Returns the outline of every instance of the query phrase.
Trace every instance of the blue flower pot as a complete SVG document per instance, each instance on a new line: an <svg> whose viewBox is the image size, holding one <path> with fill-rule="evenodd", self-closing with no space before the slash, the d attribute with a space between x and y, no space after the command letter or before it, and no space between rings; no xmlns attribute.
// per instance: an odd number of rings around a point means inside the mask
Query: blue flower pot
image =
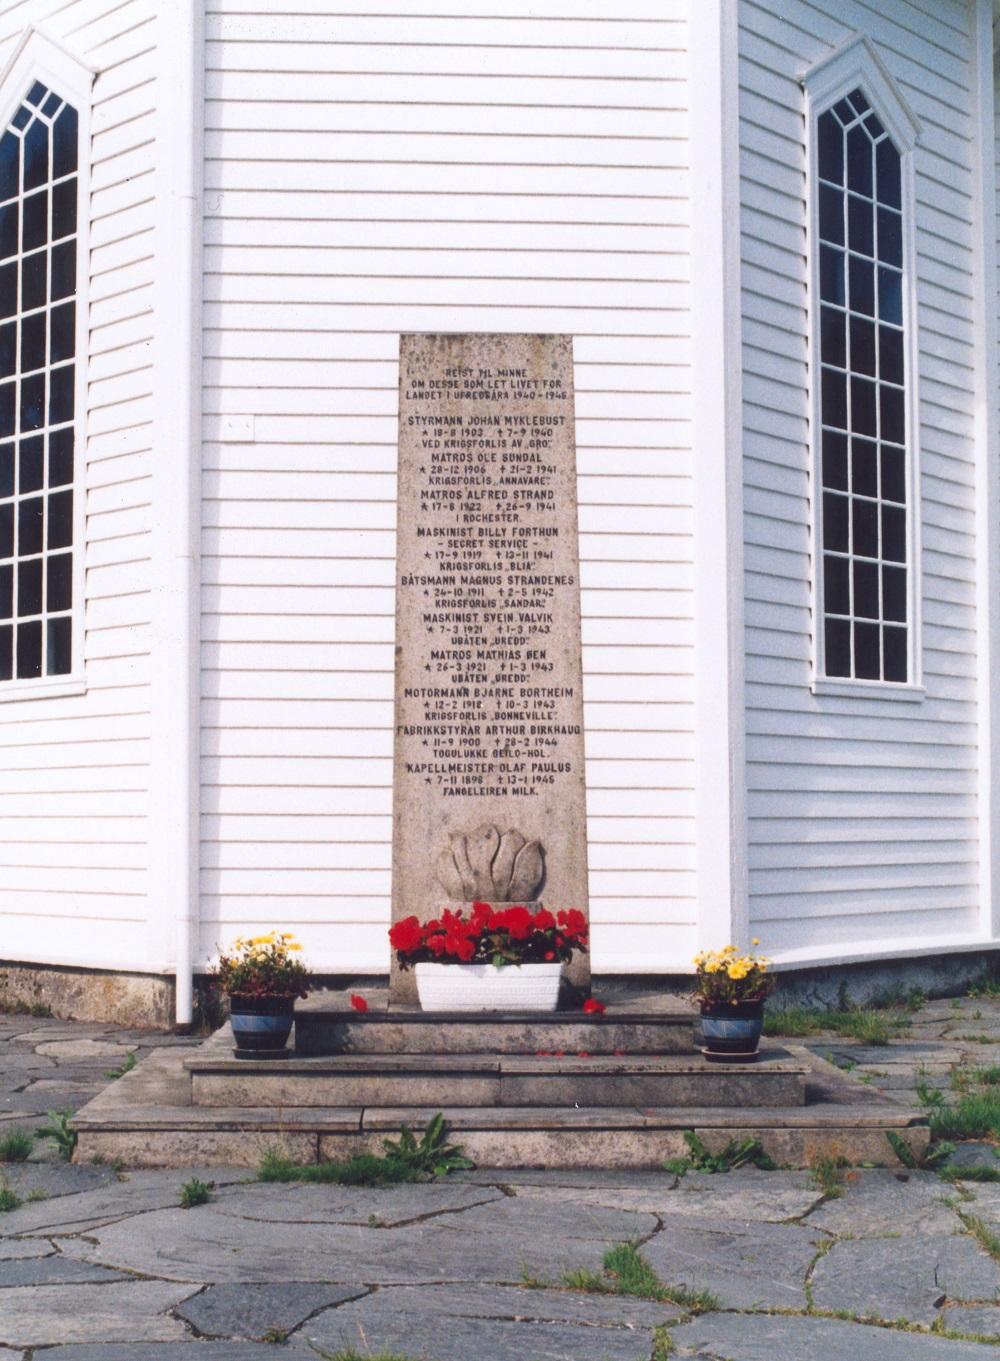
<svg viewBox="0 0 1000 1361"><path fill-rule="evenodd" d="M763 1024L763 1001L734 1004L701 1001L701 1025L705 1057L719 1061L753 1061L757 1055Z"/></svg>
<svg viewBox="0 0 1000 1361"><path fill-rule="evenodd" d="M294 1019L294 998L289 996L254 997L236 994L230 997L230 1018L236 1046L235 1052L238 1057L252 1058L281 1056L284 1052Z"/></svg>

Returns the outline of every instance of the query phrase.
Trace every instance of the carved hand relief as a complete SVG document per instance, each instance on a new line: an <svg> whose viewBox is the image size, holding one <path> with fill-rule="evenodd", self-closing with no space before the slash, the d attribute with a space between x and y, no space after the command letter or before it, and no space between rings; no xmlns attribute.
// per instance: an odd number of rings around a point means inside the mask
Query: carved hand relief
<svg viewBox="0 0 1000 1361"><path fill-rule="evenodd" d="M436 871L438 881L453 901L526 902L537 898L544 875L544 854L540 841L529 841L518 831L512 828L501 835L495 827L485 824L469 834L453 833L448 846L437 856Z"/></svg>

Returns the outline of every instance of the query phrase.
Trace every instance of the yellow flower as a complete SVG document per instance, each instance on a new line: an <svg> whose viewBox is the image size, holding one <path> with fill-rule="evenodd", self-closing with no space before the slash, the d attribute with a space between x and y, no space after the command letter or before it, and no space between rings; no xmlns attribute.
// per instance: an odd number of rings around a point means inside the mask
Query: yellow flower
<svg viewBox="0 0 1000 1361"><path fill-rule="evenodd" d="M760 944L760 938L753 937L751 943L754 947Z"/></svg>

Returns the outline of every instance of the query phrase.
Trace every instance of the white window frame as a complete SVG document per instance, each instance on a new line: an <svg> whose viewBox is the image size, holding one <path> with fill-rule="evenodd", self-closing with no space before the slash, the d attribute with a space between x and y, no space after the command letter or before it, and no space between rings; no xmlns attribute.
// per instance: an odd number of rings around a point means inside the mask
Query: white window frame
<svg viewBox="0 0 1000 1361"><path fill-rule="evenodd" d="M91 127L92 88L97 71L51 36L33 25L26 30L0 74L0 131L5 129L37 79L75 107L78 117L76 342L74 385L74 443L72 579L73 601L71 617L72 670L67 674L0 681L0 703L56 696L85 694L85 595L87 410L89 339L89 264Z"/></svg>
<svg viewBox="0 0 1000 1361"><path fill-rule="evenodd" d="M922 595L920 488L919 362L914 177L914 151L921 126L867 37L859 34L807 71L801 81L806 97L807 252L809 263L808 379L809 383L813 651L811 691L817 695L920 701L923 697L921 629ZM903 229L903 332L904 336L907 506L907 678L905 682L826 675L822 519L822 459L819 214L817 124L820 116L856 88L861 90L900 153Z"/></svg>

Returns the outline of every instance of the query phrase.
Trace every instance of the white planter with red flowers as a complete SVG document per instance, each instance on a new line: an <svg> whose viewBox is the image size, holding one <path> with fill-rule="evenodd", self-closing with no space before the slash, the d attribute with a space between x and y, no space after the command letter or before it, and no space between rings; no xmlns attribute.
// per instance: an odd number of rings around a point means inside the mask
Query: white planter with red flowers
<svg viewBox="0 0 1000 1361"><path fill-rule="evenodd" d="M490 964L441 963L425 961L416 964L414 969L421 1008L425 1011L457 1012L508 1011L552 1012L556 1010L563 966L560 962L497 966Z"/></svg>
<svg viewBox="0 0 1000 1361"><path fill-rule="evenodd" d="M443 910L439 917L422 924L415 916L396 923L390 930L390 940L402 969L414 968L420 1005L424 1011L452 1012L517 1011L552 1012L557 1006L563 965L578 951L587 949L587 920L576 908L552 913L543 907L474 902L469 917L462 911Z"/></svg>

